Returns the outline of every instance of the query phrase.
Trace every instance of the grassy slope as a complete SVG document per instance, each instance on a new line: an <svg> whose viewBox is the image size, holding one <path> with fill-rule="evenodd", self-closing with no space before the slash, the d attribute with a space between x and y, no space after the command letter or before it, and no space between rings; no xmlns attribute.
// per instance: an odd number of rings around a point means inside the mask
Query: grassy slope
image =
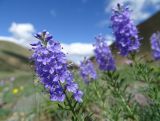
<svg viewBox="0 0 160 121"><path fill-rule="evenodd" d="M29 69L28 62L28 57L29 57L31 53L28 50L28 49L22 47L14 43L9 42L5 41L0 41L0 63L1 67L0 68L0 72L12 72L16 70L27 70Z"/></svg>

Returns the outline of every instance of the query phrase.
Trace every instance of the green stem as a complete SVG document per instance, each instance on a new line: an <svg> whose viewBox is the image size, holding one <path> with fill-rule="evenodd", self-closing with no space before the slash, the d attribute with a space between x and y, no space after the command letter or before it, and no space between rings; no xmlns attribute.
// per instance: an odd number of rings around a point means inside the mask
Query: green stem
<svg viewBox="0 0 160 121"><path fill-rule="evenodd" d="M75 121L78 121L77 115L74 109L74 108L71 103L68 97L68 94L67 96L65 89L64 91L65 96L66 94L66 99L72 113L76 119Z"/></svg>
<svg viewBox="0 0 160 121"><path fill-rule="evenodd" d="M101 96L97 88L97 85L96 80L94 84L94 85L96 93L99 99L101 100Z"/></svg>
<svg viewBox="0 0 160 121"><path fill-rule="evenodd" d="M74 121L78 121L77 115L75 111L73 106L72 105L70 100L64 88L63 90L64 94L65 94L68 105L75 119ZM59 82L62 87L63 87L60 81Z"/></svg>

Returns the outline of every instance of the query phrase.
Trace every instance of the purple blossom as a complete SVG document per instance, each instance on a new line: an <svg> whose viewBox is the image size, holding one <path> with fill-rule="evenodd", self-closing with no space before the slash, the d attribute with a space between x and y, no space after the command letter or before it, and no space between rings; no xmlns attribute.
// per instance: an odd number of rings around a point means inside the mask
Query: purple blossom
<svg viewBox="0 0 160 121"><path fill-rule="evenodd" d="M140 42L139 41L140 39L138 35L138 31L135 25L134 24L133 20L131 18L131 10L129 10L129 8L119 4L117 4L117 8L115 9L113 9L111 19L111 26L113 30L113 32L115 36L116 41L115 42L116 46L119 50L121 55L123 56L127 56L130 53L138 50L140 46Z"/></svg>
<svg viewBox="0 0 160 121"><path fill-rule="evenodd" d="M82 61L79 67L80 74L82 78L85 82L85 83L89 83L91 80L95 80L97 77L97 75L92 62L90 60L86 59L84 59L83 63Z"/></svg>
<svg viewBox="0 0 160 121"><path fill-rule="evenodd" d="M71 73L67 68L67 64L66 55L62 52L62 48L59 42L55 41L49 33L50 32L44 31L37 34L35 34L35 37L39 39L40 41L36 43L32 44L32 49L34 52L31 58L34 63L35 71L40 80L40 81L44 86L46 90L50 93L50 97L51 101L57 101L62 102L65 100L66 94L70 92L77 101L81 102L82 100L82 95L78 95L75 97L74 95L81 90L78 89L78 83L77 85L74 81L73 83L73 77Z"/></svg>
<svg viewBox="0 0 160 121"><path fill-rule="evenodd" d="M158 33L153 33L150 39L151 41L151 47L153 54L153 58L154 56L155 60L160 60L160 32L156 32Z"/></svg>
<svg viewBox="0 0 160 121"><path fill-rule="evenodd" d="M74 96L73 94L75 100L78 102L82 102L83 101L81 97L83 96L83 92L79 90L75 93L74 92Z"/></svg>
<svg viewBox="0 0 160 121"><path fill-rule="evenodd" d="M99 69L106 71L112 71L116 69L115 62L115 60L114 60L110 49L107 44L106 39L100 35L96 37L96 42L94 46L95 46L94 52L96 60L99 65Z"/></svg>
<svg viewBox="0 0 160 121"><path fill-rule="evenodd" d="M66 85L66 89L70 92L74 92L73 93L77 91L78 87L78 84L74 83L75 82L71 82Z"/></svg>
<svg viewBox="0 0 160 121"><path fill-rule="evenodd" d="M63 93L63 89L60 85L60 87L52 88L50 90L50 97L51 101L56 101L63 102L65 99L65 94Z"/></svg>

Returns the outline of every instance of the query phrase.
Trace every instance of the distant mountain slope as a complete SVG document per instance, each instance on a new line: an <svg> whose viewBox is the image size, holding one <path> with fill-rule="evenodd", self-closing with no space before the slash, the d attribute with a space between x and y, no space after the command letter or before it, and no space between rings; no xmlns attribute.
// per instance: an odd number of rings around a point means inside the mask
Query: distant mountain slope
<svg viewBox="0 0 160 121"><path fill-rule="evenodd" d="M31 54L28 49L24 48L21 46L11 42L4 41L0 41L0 71L7 71L22 70L28 70L29 68L28 61L29 63L28 58Z"/></svg>
<svg viewBox="0 0 160 121"><path fill-rule="evenodd" d="M160 31L160 11L158 12L148 19L140 24L138 26L139 33L142 38L143 36L143 40L140 42L142 43L141 50L143 52L150 51L150 38L152 34L153 33L157 31Z"/></svg>

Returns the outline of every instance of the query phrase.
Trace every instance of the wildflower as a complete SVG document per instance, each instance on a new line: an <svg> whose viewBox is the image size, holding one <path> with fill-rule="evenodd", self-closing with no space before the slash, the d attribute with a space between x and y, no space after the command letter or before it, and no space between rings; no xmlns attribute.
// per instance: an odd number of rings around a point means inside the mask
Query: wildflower
<svg viewBox="0 0 160 121"><path fill-rule="evenodd" d="M13 94L17 94L19 91L20 90L16 88L15 87L12 91Z"/></svg>
<svg viewBox="0 0 160 121"><path fill-rule="evenodd" d="M116 41L115 42L116 46L119 50L121 55L123 56L127 56L130 53L138 50L140 46L140 42L139 41L140 39L138 35L138 31L135 25L134 24L133 20L131 18L131 12L128 7L122 6L124 5L117 4L117 9L113 9L112 15L111 18L111 24L112 22L111 26L113 30L113 32L115 36Z"/></svg>
<svg viewBox="0 0 160 121"><path fill-rule="evenodd" d="M115 64L115 60L113 59L111 51L107 44L106 39L102 36L100 35L96 37L96 44L94 45L95 47L94 52L96 60L99 65L99 67L101 70L108 71L112 71L116 69Z"/></svg>
<svg viewBox="0 0 160 121"><path fill-rule="evenodd" d="M80 74L82 78L85 82L85 83L89 83L90 80L95 80L97 77L97 75L92 62L88 59L84 59L83 63L82 61L79 67L80 69Z"/></svg>
<svg viewBox="0 0 160 121"><path fill-rule="evenodd" d="M151 47L153 54L153 58L154 56L155 60L160 60L160 32L156 32L158 33L153 33L150 39L151 41Z"/></svg>
<svg viewBox="0 0 160 121"><path fill-rule="evenodd" d="M59 42L53 40L52 34L51 36L49 33L50 32L44 31L36 34L35 33L35 37L39 39L40 41L36 43L30 44L32 45L32 49L34 52L31 58L33 60L36 73L39 78L41 83L44 85L45 89L49 92L51 101L57 101L62 102L65 100L66 94L67 92L71 92L73 95L77 93L78 90L79 92L78 86L74 81L73 83L73 78L71 73L67 68L67 64L66 55L62 52L62 48ZM82 95L79 95L79 98L82 98Z"/></svg>

